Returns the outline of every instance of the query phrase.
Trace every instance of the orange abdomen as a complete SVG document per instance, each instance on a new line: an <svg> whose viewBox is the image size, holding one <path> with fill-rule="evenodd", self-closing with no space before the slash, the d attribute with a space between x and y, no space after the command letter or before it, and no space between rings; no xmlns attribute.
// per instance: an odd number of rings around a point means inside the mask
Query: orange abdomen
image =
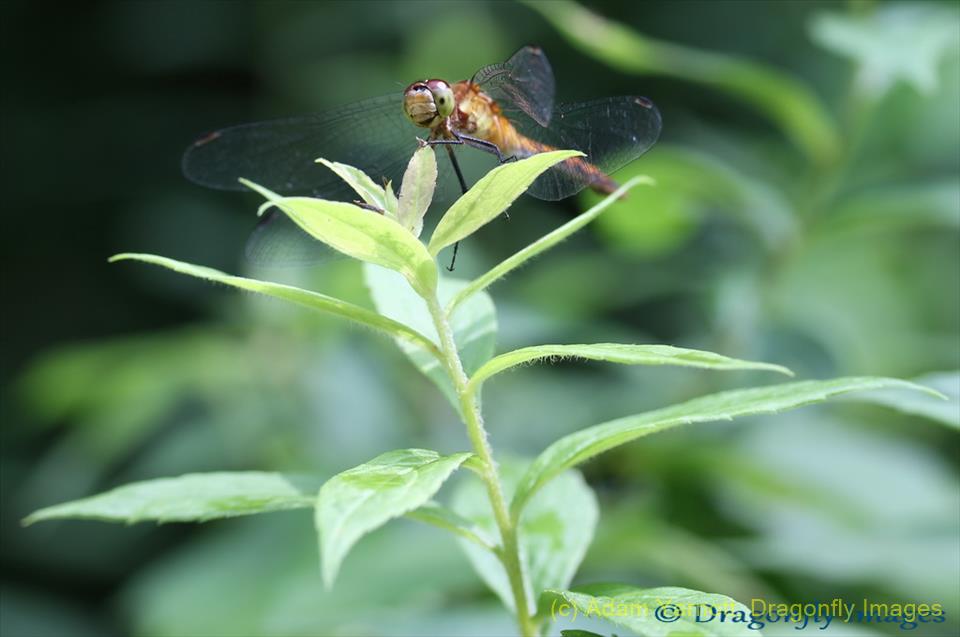
<svg viewBox="0 0 960 637"><path fill-rule="evenodd" d="M563 171L585 184L597 192L604 194L609 194L615 191L619 185L595 165L581 157L576 157L564 161L556 166L555 170ZM541 143L516 133L517 147L510 153L520 158L527 157L538 153L558 150L555 147Z"/></svg>
<svg viewBox="0 0 960 637"><path fill-rule="evenodd" d="M505 157L523 158L542 152L558 150L554 147L540 142L520 134L509 120L505 117L496 101L481 91L478 85L467 82L458 82L453 88L457 104L457 110L454 116L454 124L458 132L491 142L497 146ZM555 168L569 174L599 192L607 194L612 192L619 186L599 168L583 158L572 158L561 163Z"/></svg>

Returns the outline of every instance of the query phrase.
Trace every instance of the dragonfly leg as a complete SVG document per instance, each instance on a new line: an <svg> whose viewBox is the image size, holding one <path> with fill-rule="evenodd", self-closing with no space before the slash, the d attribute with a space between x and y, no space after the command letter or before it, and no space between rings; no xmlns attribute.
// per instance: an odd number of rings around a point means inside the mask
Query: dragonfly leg
<svg viewBox="0 0 960 637"><path fill-rule="evenodd" d="M466 143L458 137L453 139L430 139L424 142L426 145L431 146L441 145L447 147L449 151L451 145L463 145Z"/></svg>
<svg viewBox="0 0 960 637"><path fill-rule="evenodd" d="M518 160L517 156L504 157L499 147L495 144L491 142L459 133L455 133L461 142L474 148L495 154L497 156L499 164L502 164ZM504 211L505 218L509 219L509 213Z"/></svg>
<svg viewBox="0 0 960 637"><path fill-rule="evenodd" d="M500 148L492 142L459 133L457 133L458 139L463 143L496 155L500 164L518 160L518 158L514 155L507 157L504 156Z"/></svg>
<svg viewBox="0 0 960 637"><path fill-rule="evenodd" d="M518 160L517 156L504 157L498 146L491 142L454 132L455 139L435 139L426 141L426 145L445 145L449 157L461 187L462 193L466 194L468 188L453 149L453 145L466 145L495 154L500 164ZM450 264L446 269L453 272L460 242L455 242Z"/></svg>
<svg viewBox="0 0 960 637"><path fill-rule="evenodd" d="M447 152L462 189L463 195L468 191L462 172L457 161L453 147L450 145L446 145ZM450 264L447 269L452 272L454 269L459 245L459 241L454 244L453 253Z"/></svg>
<svg viewBox="0 0 960 637"><path fill-rule="evenodd" d="M358 200L353 200L353 204L363 209L371 211L383 215L385 214L384 210L374 205Z"/></svg>
<svg viewBox="0 0 960 637"><path fill-rule="evenodd" d="M468 188L466 185L464 177L460 168L453 149L451 145L447 145L446 148L451 162L461 187L462 193L466 194ZM438 141L448 141L449 140L437 140ZM453 142L461 144L464 142Z"/></svg>
<svg viewBox="0 0 960 637"><path fill-rule="evenodd" d="M500 164L519 160L514 154L506 158L500 149L495 143L454 131L455 138L451 139L436 139L427 141L427 145L445 145L449 148L450 145L468 145L474 148L496 155Z"/></svg>

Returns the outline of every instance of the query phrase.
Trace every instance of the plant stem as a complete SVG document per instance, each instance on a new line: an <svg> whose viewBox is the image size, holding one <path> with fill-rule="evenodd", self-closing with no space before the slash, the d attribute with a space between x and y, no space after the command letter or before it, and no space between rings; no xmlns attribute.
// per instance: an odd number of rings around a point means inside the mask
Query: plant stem
<svg viewBox="0 0 960 637"><path fill-rule="evenodd" d="M458 397L462 414L472 446L483 467L482 475L500 534L502 545L497 553L506 571L513 594L519 628L523 637L536 637L538 633L537 624L529 614L526 583L520 557L517 533L506 502L496 464L493 457L477 400L467 389L468 381L454 339L452 329L435 293L427 302L431 316L440 339L441 351Z"/></svg>

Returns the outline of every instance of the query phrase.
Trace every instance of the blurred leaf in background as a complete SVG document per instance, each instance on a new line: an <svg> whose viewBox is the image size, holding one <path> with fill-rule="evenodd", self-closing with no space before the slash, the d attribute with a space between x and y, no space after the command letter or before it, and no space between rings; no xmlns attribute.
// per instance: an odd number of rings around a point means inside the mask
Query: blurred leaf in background
<svg viewBox="0 0 960 637"><path fill-rule="evenodd" d="M201 471L304 472L329 477L395 447L462 450L467 445L450 404L389 344L298 308L145 270L107 268L105 258L123 249L158 253L300 286L373 308L360 268L342 261L268 272L241 260L258 197L198 190L179 175L179 154L203 132L246 121L300 114L395 91L423 76L457 80L529 43L545 48L558 78L558 102L632 93L652 98L664 116L663 141L615 179L649 173L659 185L634 189L581 233L498 284L496 352L540 342L661 342L787 365L804 378L869 374L914 378L955 397L942 405L895 398L897 412L852 402L695 430L678 429L612 452L580 467L600 499L596 538L574 583L625 580L640 586L681 586L784 601L843 598L945 604L948 620L941 633L922 626L917 635L957 634L960 613L956 377L960 362L960 23L955 2L691 2L680 3L402 2L247 3L139 2L49 7L19 1L0 4L5 92L2 105L4 207L0 275L8 305L4 312L0 633L7 635L432 635L511 634L511 624L448 536L408 521L376 531L357 545L333 592L324 593L308 514L296 511L208 525L114 528L95 522L67 522L21 529L20 518L33 509L136 480ZM565 363L521 368L490 380L483 395L495 449L533 456L557 438L584 426L730 387L767 382L762 376ZM588 194L556 205L525 198L461 246L456 277L469 279L594 203Z"/></svg>
<svg viewBox="0 0 960 637"><path fill-rule="evenodd" d="M858 88L877 98L881 97L898 81L906 82L919 92L928 95L935 94L939 84L938 67L947 53L955 52L960 43L956 27L958 16L954 7L929 3L891 3L860 15L821 13L811 22L811 35L823 47L853 60L857 66L855 82ZM908 47L890 46L898 42L911 43Z"/></svg>

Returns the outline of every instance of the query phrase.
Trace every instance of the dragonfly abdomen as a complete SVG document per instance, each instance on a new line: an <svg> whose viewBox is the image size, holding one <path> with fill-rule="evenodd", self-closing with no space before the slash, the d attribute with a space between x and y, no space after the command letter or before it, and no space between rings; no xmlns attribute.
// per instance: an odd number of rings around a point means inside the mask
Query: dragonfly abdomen
<svg viewBox="0 0 960 637"><path fill-rule="evenodd" d="M457 110L449 123L459 133L481 139L495 145L504 158L514 157L522 158L539 153L559 149L555 146L544 143L522 134L504 114L496 100L480 89L479 85L469 82L459 82L452 87L457 101ZM551 169L541 180L550 181L550 172L554 173L553 184L537 193L535 188L532 194L541 198L560 199L575 193L587 186L602 194L613 193L619 185L597 166L583 158L572 158ZM559 171L563 177L558 179L555 171Z"/></svg>
<svg viewBox="0 0 960 637"><path fill-rule="evenodd" d="M620 186L598 167L581 157L576 157L564 161L553 169L561 171L581 182L586 186L601 194L610 194ZM536 154L556 150L554 147L517 134L515 148L502 152L506 155L513 155L519 158L524 158Z"/></svg>

